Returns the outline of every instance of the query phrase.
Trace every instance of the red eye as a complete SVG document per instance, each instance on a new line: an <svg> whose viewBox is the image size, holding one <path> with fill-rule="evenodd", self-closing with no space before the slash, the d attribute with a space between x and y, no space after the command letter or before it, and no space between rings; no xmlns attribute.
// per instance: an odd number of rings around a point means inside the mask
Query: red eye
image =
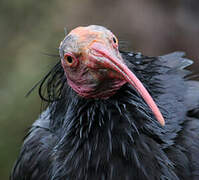
<svg viewBox="0 0 199 180"><path fill-rule="evenodd" d="M64 56L64 61L67 66L72 67L76 67L78 64L78 59L71 53L65 53Z"/></svg>

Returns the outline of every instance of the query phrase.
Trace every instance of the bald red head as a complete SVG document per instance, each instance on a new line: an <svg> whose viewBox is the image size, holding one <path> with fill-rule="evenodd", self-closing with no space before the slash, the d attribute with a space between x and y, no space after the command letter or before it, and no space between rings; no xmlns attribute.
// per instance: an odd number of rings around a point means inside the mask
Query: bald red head
<svg viewBox="0 0 199 180"><path fill-rule="evenodd" d="M87 98L108 98L117 92L118 89L123 85L128 82L137 90L153 112L160 124L164 125L164 119L157 106L147 91L142 84L136 77L129 69L125 64L119 52L118 47L118 40L112 32L105 28L101 26L92 25L87 27L79 27L71 31L60 44L60 53L62 65L64 69L67 79L69 85L81 96Z"/></svg>

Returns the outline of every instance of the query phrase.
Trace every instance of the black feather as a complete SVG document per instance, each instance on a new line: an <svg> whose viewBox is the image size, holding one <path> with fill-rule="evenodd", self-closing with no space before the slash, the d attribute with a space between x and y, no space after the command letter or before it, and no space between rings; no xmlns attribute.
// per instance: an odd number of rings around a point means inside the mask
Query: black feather
<svg viewBox="0 0 199 180"><path fill-rule="evenodd" d="M21 152L12 172L11 180L61 180L65 179L76 180L90 180L94 179L105 180L121 180L128 179L143 180L148 179L152 180L165 179L174 180L185 179L199 179L199 138L199 83L195 81L191 81L185 78L192 73L184 68L191 64L191 61L183 58L184 53L178 52L158 57L148 57L144 56L139 53L125 52L121 52L128 66L144 84L157 103L166 121L165 127L160 126L149 108L133 87L127 84L120 88L116 94L106 100L100 99L85 99L78 96L68 85L60 61L51 70L41 81L39 87L39 94L41 99L48 102L49 106L33 125L24 142Z"/></svg>

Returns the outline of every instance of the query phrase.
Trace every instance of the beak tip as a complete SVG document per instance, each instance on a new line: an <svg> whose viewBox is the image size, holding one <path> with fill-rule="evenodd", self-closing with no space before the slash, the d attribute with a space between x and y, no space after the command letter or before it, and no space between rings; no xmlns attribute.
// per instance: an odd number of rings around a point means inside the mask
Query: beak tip
<svg viewBox="0 0 199 180"><path fill-rule="evenodd" d="M164 116L162 116L158 118L158 120L161 125L161 126L165 126L165 121L163 117Z"/></svg>

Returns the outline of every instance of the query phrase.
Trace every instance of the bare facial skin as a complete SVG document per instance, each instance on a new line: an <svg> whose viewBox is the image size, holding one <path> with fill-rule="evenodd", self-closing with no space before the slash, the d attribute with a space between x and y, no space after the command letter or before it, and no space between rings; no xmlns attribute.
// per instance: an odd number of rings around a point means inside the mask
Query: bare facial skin
<svg viewBox="0 0 199 180"><path fill-rule="evenodd" d="M61 43L59 48L62 66L63 66L68 83L75 92L79 95L85 98L101 98L106 99L115 94L120 87L126 83L130 83L138 92L142 97L151 109L154 114L161 125L165 125L164 119L162 115L157 106L150 95L142 84L129 68L125 64L118 49L118 41L114 34L109 30L101 26L93 25L85 27L78 27L71 31L64 39Z"/></svg>

